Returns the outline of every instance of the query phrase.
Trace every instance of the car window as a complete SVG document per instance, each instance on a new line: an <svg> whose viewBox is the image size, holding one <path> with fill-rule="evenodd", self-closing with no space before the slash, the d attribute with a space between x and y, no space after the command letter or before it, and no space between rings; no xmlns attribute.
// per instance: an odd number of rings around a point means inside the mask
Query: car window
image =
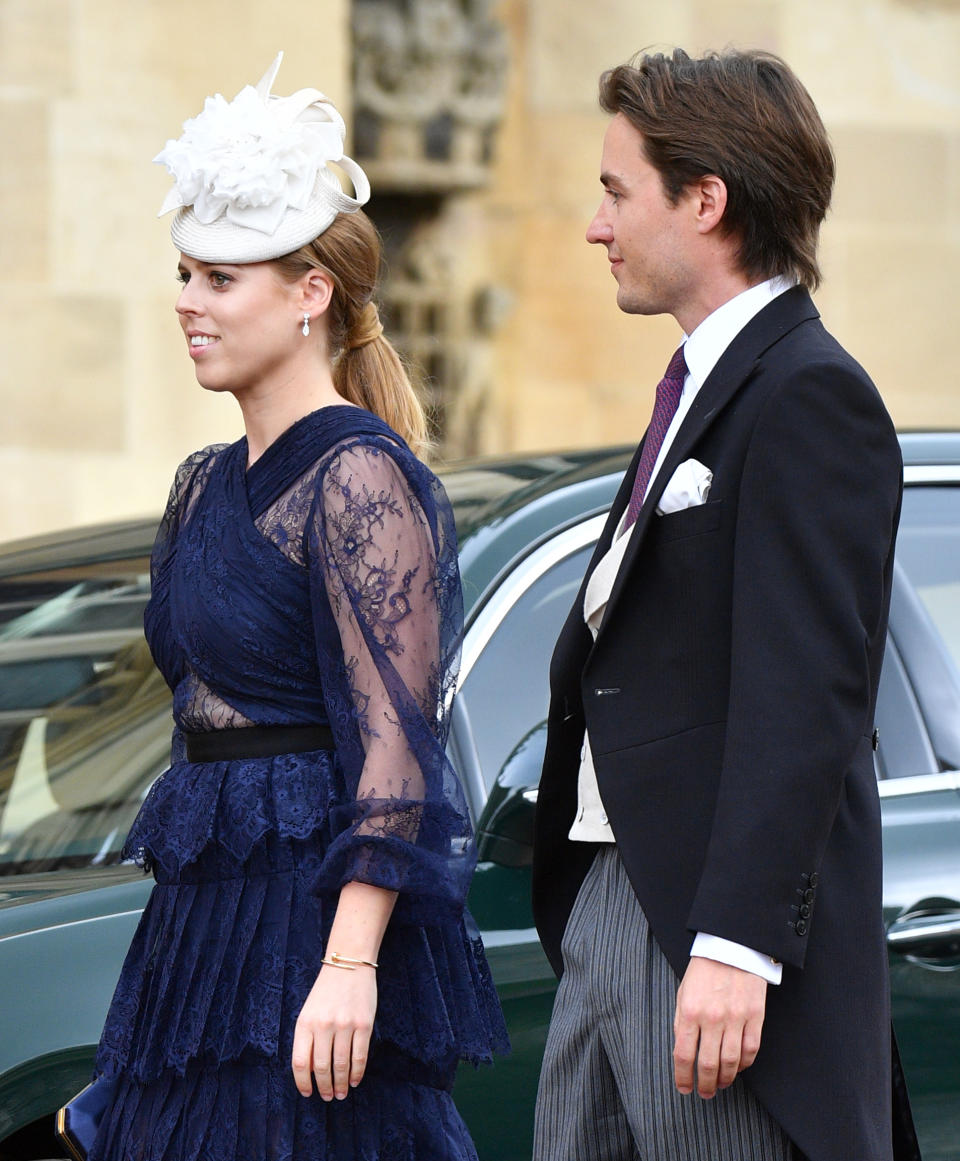
<svg viewBox="0 0 960 1161"><path fill-rule="evenodd" d="M593 547L592 543L571 552L545 570L513 602L480 653L463 682L459 699L473 742L483 779L488 790L518 744L547 716L549 697L548 671L553 648L583 578Z"/></svg>
<svg viewBox="0 0 960 1161"><path fill-rule="evenodd" d="M149 785L168 763L170 739L170 695L151 658L142 631L143 610L149 594L149 572L146 558L0 579L0 875L71 869L119 861L121 844Z"/></svg>
<svg viewBox="0 0 960 1161"><path fill-rule="evenodd" d="M887 759L880 768L887 778L960 768L960 521L960 489L945 485L909 485L905 490L890 611L890 639L895 655L888 644L877 713L882 749L887 748ZM901 754L895 759L890 749L891 731L884 715L884 685L892 682L898 665L906 678L905 697L899 698ZM916 722L926 738L910 740L910 733L916 734ZM933 761L922 762L922 748L929 748ZM907 746L915 752L908 760ZM912 697L915 711L906 704Z"/></svg>
<svg viewBox="0 0 960 1161"><path fill-rule="evenodd" d="M897 558L943 639L955 663L960 667L960 487L915 485L905 488L897 548Z"/></svg>

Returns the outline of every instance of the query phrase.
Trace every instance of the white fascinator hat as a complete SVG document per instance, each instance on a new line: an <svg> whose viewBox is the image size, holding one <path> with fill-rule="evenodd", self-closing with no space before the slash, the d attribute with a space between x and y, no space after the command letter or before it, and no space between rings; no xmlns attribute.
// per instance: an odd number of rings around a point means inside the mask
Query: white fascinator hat
<svg viewBox="0 0 960 1161"><path fill-rule="evenodd" d="M165 165L175 181L157 216L178 210L170 229L173 243L183 253L199 261L243 264L269 260L293 252L322 233L340 212L355 212L370 199L370 186L362 167L344 155L345 124L335 106L317 89L303 89L284 99L269 93L283 57L281 52L256 87L245 86L230 103L220 94L207 98L200 114L184 123L181 138L169 141L153 161ZM355 196L345 194L330 164L336 164L351 180Z"/></svg>

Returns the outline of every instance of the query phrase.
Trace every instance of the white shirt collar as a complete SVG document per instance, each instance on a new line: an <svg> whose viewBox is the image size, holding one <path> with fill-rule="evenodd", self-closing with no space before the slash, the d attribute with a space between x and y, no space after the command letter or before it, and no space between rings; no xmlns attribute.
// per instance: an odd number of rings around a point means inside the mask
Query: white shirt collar
<svg viewBox="0 0 960 1161"><path fill-rule="evenodd" d="M795 284L786 277L777 276L749 288L729 300L705 318L685 340L684 353L689 374L683 390L697 390L705 381L724 352L739 332L770 302Z"/></svg>

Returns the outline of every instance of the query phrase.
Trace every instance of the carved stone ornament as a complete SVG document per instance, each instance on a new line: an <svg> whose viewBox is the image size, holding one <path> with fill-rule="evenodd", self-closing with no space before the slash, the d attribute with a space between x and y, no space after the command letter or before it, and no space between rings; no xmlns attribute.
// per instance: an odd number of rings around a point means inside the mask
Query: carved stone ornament
<svg viewBox="0 0 960 1161"><path fill-rule="evenodd" d="M508 56L505 29L490 16L491 0L357 0L353 3L355 152L371 179L374 190L438 193L481 186L487 183L493 134L503 115Z"/></svg>

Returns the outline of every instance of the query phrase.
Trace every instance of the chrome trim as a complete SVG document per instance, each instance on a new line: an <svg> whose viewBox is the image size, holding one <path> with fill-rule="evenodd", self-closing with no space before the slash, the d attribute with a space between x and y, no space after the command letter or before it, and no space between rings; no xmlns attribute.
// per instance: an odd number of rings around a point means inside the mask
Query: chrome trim
<svg viewBox="0 0 960 1161"><path fill-rule="evenodd" d="M523 594L552 567L570 555L597 540L606 520L606 513L602 513L585 520L553 537L523 560L502 582L475 618L465 638L462 654L459 686L464 685L475 663L508 613Z"/></svg>
<svg viewBox="0 0 960 1161"><path fill-rule="evenodd" d="M960 912L955 911L921 917L912 917L908 915L893 924L887 932L887 944L906 953L913 946L934 940L953 939L960 937Z"/></svg>
<svg viewBox="0 0 960 1161"><path fill-rule="evenodd" d="M113 912L85 917L85 918L44 925L39 928L33 927L7 934L0 935L0 943L6 943L19 939L34 937L39 933L45 935L68 928L78 927L93 923L138 917L142 914L143 907L119 912Z"/></svg>
<svg viewBox="0 0 960 1161"><path fill-rule="evenodd" d="M960 792L960 771L947 771L947 772L923 774L879 781L878 789L881 799L899 797L914 794L941 791L953 791Z"/></svg>
<svg viewBox="0 0 960 1161"><path fill-rule="evenodd" d="M906 465L903 472L904 482L909 485L913 484L936 483L960 483L960 465L938 464L936 465Z"/></svg>
<svg viewBox="0 0 960 1161"><path fill-rule="evenodd" d="M139 628L129 628L80 633L14 638L0 641L0 665L27 661L66 657L112 654L130 644L143 640L143 630Z"/></svg>

